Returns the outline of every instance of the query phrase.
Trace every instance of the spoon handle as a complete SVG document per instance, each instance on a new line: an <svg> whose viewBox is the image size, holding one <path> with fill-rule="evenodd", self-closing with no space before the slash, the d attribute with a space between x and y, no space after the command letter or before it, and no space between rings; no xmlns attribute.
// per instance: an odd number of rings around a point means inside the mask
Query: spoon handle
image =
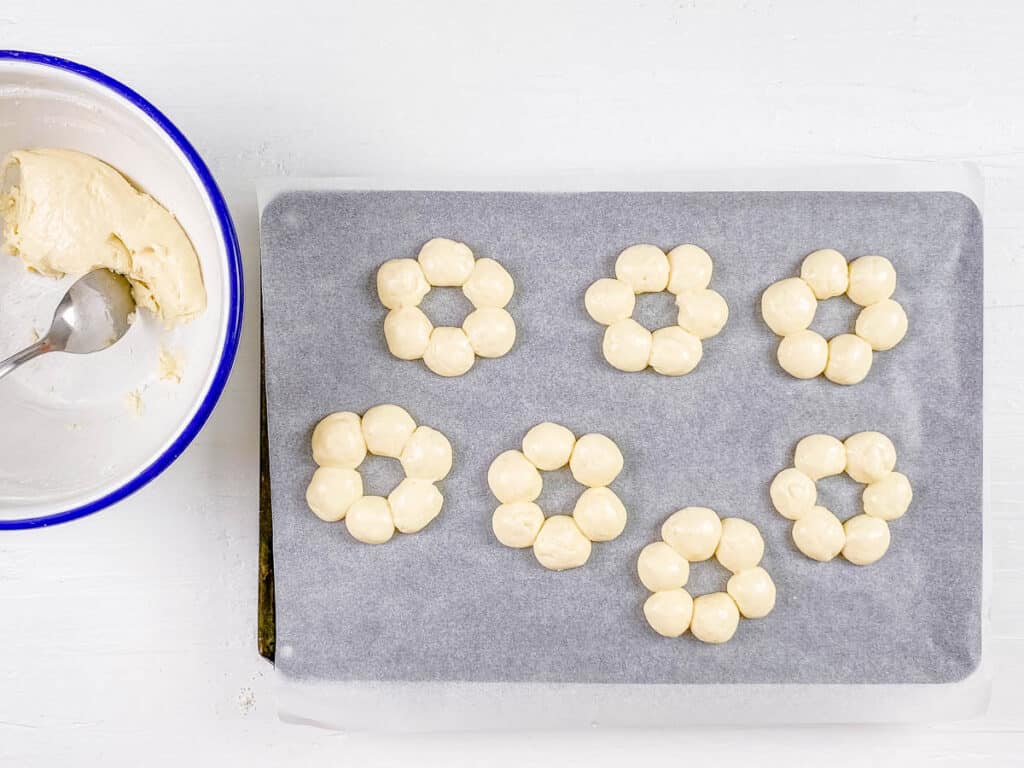
<svg viewBox="0 0 1024 768"><path fill-rule="evenodd" d="M53 347L45 337L30 346L18 352L4 360L0 361L0 379L17 368L22 364L40 355L53 350Z"/></svg>

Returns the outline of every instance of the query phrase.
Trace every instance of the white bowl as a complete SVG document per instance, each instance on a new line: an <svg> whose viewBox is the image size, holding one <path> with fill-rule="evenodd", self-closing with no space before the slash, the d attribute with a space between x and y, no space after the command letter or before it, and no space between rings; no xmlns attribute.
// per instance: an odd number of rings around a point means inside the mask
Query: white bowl
<svg viewBox="0 0 1024 768"><path fill-rule="evenodd" d="M240 330L242 302L241 260L235 233L225 202L204 162L173 124L141 96L104 74L74 63L40 54L0 51L0 156L16 147L64 147L89 153L111 164L174 213L192 240L199 256L208 296L208 309L198 319L168 332L146 311L117 345L94 355L50 354L37 359L0 381L0 529L34 527L68 521L91 513L120 500L153 479L185 449L207 419L224 386L234 358ZM26 272L18 259L0 253L0 360L32 342L34 333L44 332L70 278L58 281ZM161 378L158 361L161 347L178 353L183 362L181 383ZM141 400L141 413L136 412L134 394Z"/></svg>

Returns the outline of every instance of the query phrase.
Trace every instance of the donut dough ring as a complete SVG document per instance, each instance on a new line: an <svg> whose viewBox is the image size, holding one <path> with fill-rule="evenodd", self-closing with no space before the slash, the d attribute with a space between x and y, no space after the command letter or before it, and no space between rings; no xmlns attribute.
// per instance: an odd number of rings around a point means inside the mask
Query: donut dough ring
<svg viewBox="0 0 1024 768"><path fill-rule="evenodd" d="M848 264L842 254L832 248L811 252L802 263L799 277L783 279L769 286L762 295L761 307L763 320L775 334L782 337L777 350L777 359L782 369L797 379L813 379L823 375L834 383L850 386L863 381L870 371L875 353L892 349L904 338L908 328L908 319L902 306L890 298L896 288L896 273L891 263L882 256L864 256ZM854 332L839 335L829 340L810 329L819 301L843 295L862 307L855 323Z"/></svg>
<svg viewBox="0 0 1024 768"><path fill-rule="evenodd" d="M311 443L314 460L318 466L306 490L307 505L321 519L328 522L344 521L350 534L360 542L381 545L391 539L396 529L402 533L414 533L423 529L439 515L443 505L443 496L435 484L445 478L452 467L452 448L446 437L438 431L426 426L417 426L409 413L397 405L383 404L369 409L361 416L351 412L332 413L314 427ZM406 476L387 497L364 496L362 479L358 468L368 453L398 459Z"/></svg>
<svg viewBox="0 0 1024 768"><path fill-rule="evenodd" d="M591 433L577 439L570 429L551 422L543 422L530 429L523 438L521 450L508 450L496 457L488 469L488 485L500 504L492 514L492 530L499 542L507 547L519 549L532 547L538 563L551 570L564 570L582 566L589 559L592 542L612 541L621 534L627 522L627 511L618 496L608 487L623 469L623 457L615 443L604 435ZM535 502L544 487L541 472L561 469L568 465L575 480L587 487L576 502L572 515L555 515L545 518L544 512Z"/></svg>
<svg viewBox="0 0 1024 768"><path fill-rule="evenodd" d="M911 504L913 493L908 477L895 470L896 450L891 440L880 432L868 431L854 434L843 441L828 435L818 434L805 437L797 444L793 467L782 470L771 483L770 494L773 507L786 519L793 521L792 536L795 547L813 561L828 562L840 554L854 565L868 565L880 559L888 549L891 541L888 523L903 516ZM865 486L861 495L863 512L842 523L828 508L818 504L816 480L842 472Z"/></svg>
<svg viewBox="0 0 1024 768"><path fill-rule="evenodd" d="M722 296L708 288L712 274L712 262L706 251L696 245L684 244L672 249L668 254L656 245L638 244L627 248L618 255L615 267L616 278L601 278L589 286L584 297L585 308L592 319L606 327L602 342L602 352L607 362L622 372L638 372L650 368L661 375L679 376L692 372L701 360L703 352L702 340L716 336L728 321L729 308ZM651 332L632 319L636 294L662 292L673 293L678 310L677 324Z"/></svg>
<svg viewBox="0 0 1024 768"><path fill-rule="evenodd" d="M697 640L711 644L726 643L736 632L741 618L752 619L763 618L773 610L776 598L776 588L770 576L760 565L764 550L764 542L756 526L739 518L721 519L713 510L702 507L687 507L671 515L662 525L662 539L643 547L637 561L637 574L642 584L652 592L643 605L643 613L650 627L661 636L673 638L682 636L688 628ZM713 557L731 573L726 590L691 598L684 588L689 578L690 564Z"/></svg>
<svg viewBox="0 0 1024 768"><path fill-rule="evenodd" d="M501 264L490 258L475 259L468 245L445 238L433 238L422 246L416 259L402 258L386 261L377 270L377 290L381 303L390 310L384 321L385 342L391 354L401 360L413 361L422 359L427 368L440 377L461 377L472 368L477 358L498 358L508 353L516 343L516 322L505 309L514 294L514 281ZM419 305L432 287L459 287L475 308L465 319L461 327L435 327Z"/></svg>

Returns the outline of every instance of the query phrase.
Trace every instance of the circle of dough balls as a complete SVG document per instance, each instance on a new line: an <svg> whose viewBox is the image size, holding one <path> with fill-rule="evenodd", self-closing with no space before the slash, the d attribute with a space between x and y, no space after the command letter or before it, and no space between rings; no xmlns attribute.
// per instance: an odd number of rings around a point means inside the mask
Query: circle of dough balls
<svg viewBox="0 0 1024 768"><path fill-rule="evenodd" d="M726 642L733 637L737 629L740 617L737 605L727 593L719 592L696 597L693 602L693 613L689 629L696 638L706 643L717 644Z"/></svg>
<svg viewBox="0 0 1024 768"><path fill-rule="evenodd" d="M329 522L335 522L343 519L353 503L363 495L363 487L360 474L355 469L334 467L319 467L314 473L306 492L306 501L311 510L322 520Z"/></svg>
<svg viewBox="0 0 1024 768"><path fill-rule="evenodd" d="M823 434L815 434L802 438L796 446L794 462L795 468L814 481L829 476L840 474L846 469L848 460L845 445L835 437Z"/></svg>
<svg viewBox="0 0 1024 768"><path fill-rule="evenodd" d="M346 514L345 523L350 535L359 541L369 544L381 544L390 540L394 534L395 528L390 508L387 500L379 496L362 496L353 503Z"/></svg>
<svg viewBox="0 0 1024 768"><path fill-rule="evenodd" d="M356 468L365 458L367 451L360 418L357 414L349 412L337 412L329 415L320 421L314 429L311 444L314 461L321 467Z"/></svg>
<svg viewBox="0 0 1024 768"><path fill-rule="evenodd" d="M785 336L809 327L815 316L817 305L817 300L810 286L801 278L788 278L775 283L767 288L762 295L761 305L763 318L772 331L781 336Z"/></svg>
<svg viewBox="0 0 1024 768"><path fill-rule="evenodd" d="M368 451L374 455L399 458L416 428L416 424L406 410L396 405L386 404L372 407L362 416L362 433Z"/></svg>
<svg viewBox="0 0 1024 768"><path fill-rule="evenodd" d="M866 486L862 494L863 507L865 514L888 521L897 519L903 515L909 507L913 497L912 488L908 478L904 474L893 471L876 481Z"/></svg>
<svg viewBox="0 0 1024 768"><path fill-rule="evenodd" d="M710 289L684 291L678 294L676 301L679 310L677 321L680 327L701 339L709 338L718 334L726 324L729 314L728 305L720 294Z"/></svg>
<svg viewBox="0 0 1024 768"><path fill-rule="evenodd" d="M576 442L569 461L570 470L575 480L583 485L593 488L610 485L621 471L624 463L623 456L616 444L606 436L596 433L590 433L579 438Z"/></svg>
<svg viewBox="0 0 1024 768"><path fill-rule="evenodd" d="M880 480L893 471L896 461L896 450L891 440L881 433L868 431L851 435L844 443L847 458L846 472L856 482L869 484Z"/></svg>
<svg viewBox="0 0 1024 768"><path fill-rule="evenodd" d="M574 507L573 517L582 532L593 542L609 541L618 537L624 529L627 521L627 512L621 501L615 493L606 487L589 488L581 494Z"/></svg>
<svg viewBox="0 0 1024 768"><path fill-rule="evenodd" d="M828 344L829 352L829 358L824 373L829 380L837 384L850 385L858 383L866 377L872 365L872 349L870 344L854 334L842 334L831 339Z"/></svg>
<svg viewBox="0 0 1024 768"><path fill-rule="evenodd" d="M715 555L719 563L728 570L735 573L757 566L760 562L764 552L764 541L757 527L748 521L737 518L727 518L722 521L721 537Z"/></svg>
<svg viewBox="0 0 1024 768"><path fill-rule="evenodd" d="M669 326L652 332L652 343L649 364L658 374L673 376L685 375L693 370L702 358L702 343L698 337L678 326Z"/></svg>
<svg viewBox="0 0 1024 768"><path fill-rule="evenodd" d="M526 434L522 443L522 452L531 463L538 469L542 471L551 471L559 469L567 465L576 442L574 434L566 427L549 422L544 422L533 427Z"/></svg>
<svg viewBox="0 0 1024 768"><path fill-rule="evenodd" d="M513 347L516 337L516 326L512 317L504 308L481 308L474 311L468 315L463 324L463 329L475 354L484 358L497 358L506 354Z"/></svg>
<svg viewBox="0 0 1024 768"><path fill-rule="evenodd" d="M863 308L857 318L855 328L856 335L868 342L874 351L885 351L893 348L903 339L908 329L908 321L906 313L899 303L891 299L886 299Z"/></svg>
<svg viewBox="0 0 1024 768"><path fill-rule="evenodd" d="M452 447L447 438L438 431L426 426L417 426L400 454L399 459L405 473L408 478L437 482L446 477L452 467Z"/></svg>
<svg viewBox="0 0 1024 768"><path fill-rule="evenodd" d="M476 260L472 270L467 280L462 286L463 293L475 308L504 308L510 301L514 293L514 282L511 276L500 263L493 259L484 257Z"/></svg>
<svg viewBox="0 0 1024 768"><path fill-rule="evenodd" d="M705 289L710 283L713 271L713 264L708 252L694 244L682 244L672 249L667 255L669 263L669 278L667 290L674 294L678 294L684 291L691 291Z"/></svg>
<svg viewBox="0 0 1024 768"><path fill-rule="evenodd" d="M443 505L443 496L433 483L427 480L411 478L405 478L387 497L395 527L402 533L415 533L427 526L440 512Z"/></svg>
<svg viewBox="0 0 1024 768"><path fill-rule="evenodd" d="M384 325L385 340L391 355L403 360L416 360L422 358L427 348L433 327L432 323L418 307L411 306L391 310L385 318Z"/></svg>
<svg viewBox="0 0 1024 768"><path fill-rule="evenodd" d="M682 588L652 593L644 603L643 610L646 619L651 628L660 635L670 638L675 638L684 634L691 624L694 602L690 595Z"/></svg>
<svg viewBox="0 0 1024 768"><path fill-rule="evenodd" d="M672 514L663 524L661 530L662 539L690 563L708 560L714 555L722 535L722 521L713 510L701 507L687 507Z"/></svg>
<svg viewBox="0 0 1024 768"><path fill-rule="evenodd" d="M429 285L436 287L461 287L468 281L474 269L475 261L472 251L466 244L445 238L433 238L425 243L420 249L417 260Z"/></svg>
<svg viewBox="0 0 1024 768"><path fill-rule="evenodd" d="M541 565L551 570L560 571L583 566L590 557L592 546L591 541L582 533L573 518L563 515L554 515L546 519L537 535L533 548L534 555Z"/></svg>
<svg viewBox="0 0 1024 768"><path fill-rule="evenodd" d="M418 306L430 288L421 266L413 259L404 258L386 261L379 267L376 278L378 295L382 304L389 309Z"/></svg>
<svg viewBox="0 0 1024 768"><path fill-rule="evenodd" d="M726 591L736 604L742 617L749 619L763 618L773 610L776 600L776 588L769 574L762 568L758 566L734 574L729 578Z"/></svg>
<svg viewBox="0 0 1024 768"><path fill-rule="evenodd" d="M533 501L540 495L542 488L542 479L536 467L520 451L508 450L499 455L489 466L487 478L489 487L496 498L504 504Z"/></svg>
<svg viewBox="0 0 1024 768"><path fill-rule="evenodd" d="M449 327L437 327L432 331L423 359L428 368L436 374L446 377L454 377L463 375L473 366L476 354L465 331L461 328Z"/></svg>
<svg viewBox="0 0 1024 768"><path fill-rule="evenodd" d="M884 257L871 255L860 257L849 264L849 284L846 295L855 303L865 307L874 304L891 297L895 289L896 283L896 272L890 261Z"/></svg>
<svg viewBox="0 0 1024 768"><path fill-rule="evenodd" d="M620 280L609 278L602 278L593 283L586 291L584 300L586 309L591 318L603 325L611 325L621 320L630 318L635 308L636 295L630 285Z"/></svg>
<svg viewBox="0 0 1024 768"><path fill-rule="evenodd" d="M652 333L634 320L629 318L614 323L605 330L602 349L605 359L614 367L625 372L637 372L646 368L650 359L653 341Z"/></svg>
<svg viewBox="0 0 1024 768"><path fill-rule="evenodd" d="M846 540L842 552L845 559L857 565L869 565L880 559L887 552L891 539L890 532L886 521L865 514L861 514L849 519L843 525Z"/></svg>
<svg viewBox="0 0 1024 768"><path fill-rule="evenodd" d="M686 584L689 576L689 563L670 546L662 540L647 545L640 553L637 564L637 569L640 580L649 591L656 592L681 588Z"/></svg>
<svg viewBox="0 0 1024 768"><path fill-rule="evenodd" d="M545 519L544 513L538 505L532 502L515 502L508 504L502 504L496 509L492 517L492 529L499 542L510 548L523 548L533 546Z"/></svg>
<svg viewBox="0 0 1024 768"><path fill-rule="evenodd" d="M792 537L795 544L800 551L810 558L822 562L830 561L841 551L845 543L844 527L831 511L821 506L816 506L810 511L795 522L792 531Z"/></svg>
<svg viewBox="0 0 1024 768"><path fill-rule="evenodd" d="M776 475L770 487L770 495L774 508L784 517L791 520L797 520L806 514L815 506L817 498L816 485L812 479L796 468L787 468Z"/></svg>
<svg viewBox="0 0 1024 768"><path fill-rule="evenodd" d="M792 376L799 379L811 379L820 375L825 371L828 361L829 348L826 339L811 329L804 329L783 337L777 351L777 359L781 367Z"/></svg>
<svg viewBox="0 0 1024 768"><path fill-rule="evenodd" d="M648 244L639 244L628 247L618 255L615 265L616 278L630 286L636 294L659 292L665 290L668 284L670 267L668 258L661 248Z"/></svg>
<svg viewBox="0 0 1024 768"><path fill-rule="evenodd" d="M849 268L845 257L839 252L833 249L823 249L812 252L805 258L801 266L800 278L808 284L818 300L824 300L842 295L847 291L849 283Z"/></svg>

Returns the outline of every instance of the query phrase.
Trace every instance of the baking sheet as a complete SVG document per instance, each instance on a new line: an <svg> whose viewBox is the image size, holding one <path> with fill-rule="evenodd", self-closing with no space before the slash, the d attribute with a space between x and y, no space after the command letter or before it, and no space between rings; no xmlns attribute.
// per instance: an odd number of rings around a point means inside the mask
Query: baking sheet
<svg viewBox="0 0 1024 768"><path fill-rule="evenodd" d="M981 617L981 224L969 200L951 193L620 193L576 194L317 192L281 195L263 214L263 270L276 568L278 668L286 675L307 680L652 683L940 683L963 679L979 662ZM313 467L308 455L308 435L317 418L335 409L362 410L384 400L404 404L420 422L445 430L456 448L456 468L444 485L446 510L425 532L374 549L352 542L342 525L324 525L305 510L301 495ZM631 511L630 525L617 541L596 546L587 567L562 574L546 572L525 552L505 549L490 535L486 466L499 451L516 445L527 428L544 418L611 435L626 453L626 469L614 486ZM463 379L445 380L388 356L379 332L384 313L372 291L374 268L386 258L414 255L423 239L448 233L506 264L518 282L511 309L521 330L517 349L500 361L482 361ZM878 251L895 261L900 280L895 297L907 307L912 331L897 349L879 355L867 381L850 389L789 379L773 363L774 338L759 319L758 296L769 282L794 274L804 253L826 245L853 255ZM636 555L672 510L699 503L757 522L767 542L765 563L779 586L779 604L771 617L742 623L735 639L721 648L657 638L645 627L639 607L647 593L633 576ZM870 568L808 562L788 544L789 524L770 509L766 484L789 461L797 438L815 430L841 435L871 427L890 434L916 490L912 511L894 525L890 554ZM617 250L638 241L702 243L716 260L714 287L728 299L733 314L723 334L707 342L705 358L695 373L680 379L614 372L600 359L600 329L583 312L582 291L598 276L610 274ZM841 516L854 513L857 489L837 479L821 483L822 495ZM832 300L817 327L834 333L853 317L848 305ZM725 585L708 565L693 574L709 590ZM643 308L666 323L665 309Z"/></svg>

